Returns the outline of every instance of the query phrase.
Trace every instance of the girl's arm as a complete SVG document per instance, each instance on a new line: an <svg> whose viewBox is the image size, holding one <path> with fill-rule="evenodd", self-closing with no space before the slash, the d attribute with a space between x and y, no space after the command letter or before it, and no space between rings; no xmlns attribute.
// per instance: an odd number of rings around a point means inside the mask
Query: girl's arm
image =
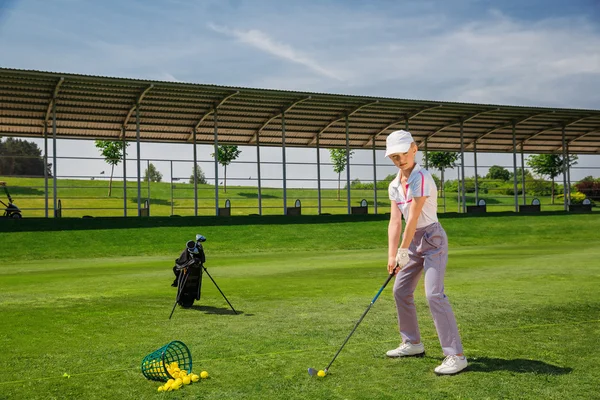
<svg viewBox="0 0 600 400"><path fill-rule="evenodd" d="M390 220L388 227L388 273L392 273L396 266L396 256L399 242L402 231L402 215L398 207L394 201L392 201L391 206Z"/></svg>
<svg viewBox="0 0 600 400"><path fill-rule="evenodd" d="M408 248L413 239L416 229L418 219L420 216L424 205L427 199L427 196L420 197L414 197L410 207L409 217L405 228L404 233L400 247L403 248Z"/></svg>

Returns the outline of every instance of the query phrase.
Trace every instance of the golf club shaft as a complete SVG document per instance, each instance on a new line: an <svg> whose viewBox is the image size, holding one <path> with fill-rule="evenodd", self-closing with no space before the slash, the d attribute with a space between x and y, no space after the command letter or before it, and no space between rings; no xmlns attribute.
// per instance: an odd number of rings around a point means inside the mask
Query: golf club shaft
<svg viewBox="0 0 600 400"><path fill-rule="evenodd" d="M182 292L186 282L187 282L188 272L187 268L182 272L184 275L183 279L180 274L178 281L178 290L176 298L176 300L172 309L169 319L171 319L177 304L179 302L180 298Z"/></svg>
<svg viewBox="0 0 600 400"><path fill-rule="evenodd" d="M358 321L337 352L329 364L325 369L326 372L331 366L348 341L355 331L364 318L375 302L395 274L396 273L391 273L388 277L384 284L379 290L367 308Z"/></svg>
<svg viewBox="0 0 600 400"><path fill-rule="evenodd" d="M219 291L235 314L237 315L237 313L236 311L224 294L219 287L215 281L204 266L203 264L202 267L211 280Z"/></svg>

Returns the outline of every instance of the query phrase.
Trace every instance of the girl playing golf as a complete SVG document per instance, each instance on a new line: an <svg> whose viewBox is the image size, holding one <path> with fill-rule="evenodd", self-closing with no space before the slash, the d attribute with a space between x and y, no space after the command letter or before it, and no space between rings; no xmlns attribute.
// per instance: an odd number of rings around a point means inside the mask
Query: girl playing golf
<svg viewBox="0 0 600 400"><path fill-rule="evenodd" d="M419 356L424 354L424 346L421 340L413 294L421 275L424 271L425 293L445 358L441 365L435 368L435 373L442 375L456 374L467 367L467 361L464 355L455 317L447 297L444 293L444 278L448 256L447 236L437 218L437 189L431 174L414 161L418 149L410 133L403 130L391 132L387 138L385 156L390 158L399 169L398 175L390 184L388 189L391 202L391 212L388 230L388 260L387 267L390 274L396 269L397 273L393 290L397 309L399 329L402 341L399 347L386 353L390 357ZM402 215L406 221L402 238Z"/></svg>

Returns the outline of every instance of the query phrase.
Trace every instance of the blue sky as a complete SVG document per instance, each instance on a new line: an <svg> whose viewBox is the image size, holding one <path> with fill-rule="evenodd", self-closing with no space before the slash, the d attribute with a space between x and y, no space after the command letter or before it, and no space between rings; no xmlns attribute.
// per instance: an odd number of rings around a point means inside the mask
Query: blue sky
<svg viewBox="0 0 600 400"><path fill-rule="evenodd" d="M600 2L596 0L499 1L483 0L410 1L375 0L371 1L171 0L110 0L98 1L66 0L0 0L0 66L6 67L161 80L419 99L599 109L600 102Z"/></svg>

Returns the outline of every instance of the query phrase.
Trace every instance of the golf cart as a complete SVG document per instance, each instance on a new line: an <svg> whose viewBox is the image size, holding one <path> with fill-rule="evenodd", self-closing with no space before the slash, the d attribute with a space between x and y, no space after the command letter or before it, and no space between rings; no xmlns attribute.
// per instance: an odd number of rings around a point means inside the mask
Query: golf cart
<svg viewBox="0 0 600 400"><path fill-rule="evenodd" d="M21 210L14 204L6 186L6 182L0 181L0 186L3 186L5 192L8 199L8 204L7 204L0 200L0 203L6 207L3 214L3 217L20 219L22 217Z"/></svg>

